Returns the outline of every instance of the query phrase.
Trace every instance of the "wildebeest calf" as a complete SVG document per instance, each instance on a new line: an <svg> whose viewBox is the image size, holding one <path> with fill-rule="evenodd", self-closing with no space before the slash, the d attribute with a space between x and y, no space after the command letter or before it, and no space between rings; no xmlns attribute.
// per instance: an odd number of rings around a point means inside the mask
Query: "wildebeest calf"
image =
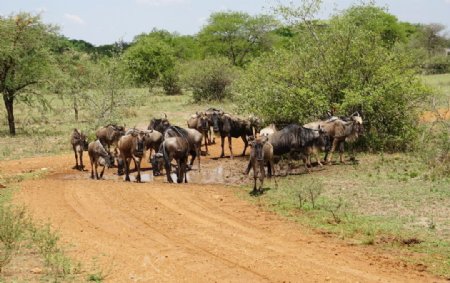
<svg viewBox="0 0 450 283"><path fill-rule="evenodd" d="M259 137L249 143L251 149L250 154L250 158L245 174L247 175L251 169L253 169L254 177L254 185L252 193L254 194L258 193L262 193L262 188L264 181L265 175L265 171L264 166L268 166L268 177L271 178L274 173L273 156L273 147L268 141L267 137ZM257 190L257 181L259 175L260 185Z"/></svg>
<svg viewBox="0 0 450 283"><path fill-rule="evenodd" d="M105 149L99 140L97 140L90 143L89 142L88 148L88 152L90 160L91 166L91 178L94 179L98 179L102 178L104 173L105 167L111 167L113 162L113 158ZM98 174L98 165L103 166L100 176ZM94 173L95 170L95 175Z"/></svg>
<svg viewBox="0 0 450 283"><path fill-rule="evenodd" d="M77 130L78 129L74 129L71 136L71 142L75 156L76 164L73 168L74 169L82 170L84 169L83 160L83 151L87 151L88 149L88 145L87 138L82 132ZM78 160L79 158L79 162L78 164Z"/></svg>

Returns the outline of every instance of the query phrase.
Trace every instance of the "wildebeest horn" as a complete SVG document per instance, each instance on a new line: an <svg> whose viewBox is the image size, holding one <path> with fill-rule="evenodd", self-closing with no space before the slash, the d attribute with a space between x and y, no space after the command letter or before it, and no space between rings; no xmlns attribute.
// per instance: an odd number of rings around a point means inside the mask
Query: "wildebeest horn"
<svg viewBox="0 0 450 283"><path fill-rule="evenodd" d="M163 112L165 119L167 119L167 115L168 114L164 113Z"/></svg>

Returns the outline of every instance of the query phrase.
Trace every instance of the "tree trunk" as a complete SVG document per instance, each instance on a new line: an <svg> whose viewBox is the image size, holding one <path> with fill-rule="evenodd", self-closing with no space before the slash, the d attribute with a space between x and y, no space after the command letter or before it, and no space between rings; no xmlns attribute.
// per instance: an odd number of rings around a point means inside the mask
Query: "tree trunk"
<svg viewBox="0 0 450 283"><path fill-rule="evenodd" d="M7 111L8 122L10 135L16 135L15 123L14 116L14 99L13 95L12 95L8 93L4 93L3 96L5 107Z"/></svg>
<svg viewBox="0 0 450 283"><path fill-rule="evenodd" d="M73 107L75 115L75 121L78 122L79 116L78 112L79 114L77 99L76 94L73 94Z"/></svg>

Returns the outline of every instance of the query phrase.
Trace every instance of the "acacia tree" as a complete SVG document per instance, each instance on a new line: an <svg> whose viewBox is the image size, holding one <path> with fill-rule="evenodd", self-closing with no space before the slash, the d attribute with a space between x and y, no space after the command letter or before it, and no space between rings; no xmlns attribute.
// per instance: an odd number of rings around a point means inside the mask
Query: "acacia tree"
<svg viewBox="0 0 450 283"><path fill-rule="evenodd" d="M2 94L6 110L10 134L15 136L16 132L14 113L14 104L19 98L26 99L33 93L29 91L32 87L44 82L50 72L52 59L49 40L56 32L55 27L43 24L39 16L34 16L24 13L19 14L6 17L0 17L0 93Z"/></svg>
<svg viewBox="0 0 450 283"><path fill-rule="evenodd" d="M201 46L204 46L207 55L219 55L228 57L233 65L238 66L242 66L249 62L250 58L258 56L262 52L269 50L272 44L271 35L270 31L274 30L277 24L273 17L265 15L250 16L249 14L241 12L219 12L211 14L207 25L203 27L198 36Z"/></svg>

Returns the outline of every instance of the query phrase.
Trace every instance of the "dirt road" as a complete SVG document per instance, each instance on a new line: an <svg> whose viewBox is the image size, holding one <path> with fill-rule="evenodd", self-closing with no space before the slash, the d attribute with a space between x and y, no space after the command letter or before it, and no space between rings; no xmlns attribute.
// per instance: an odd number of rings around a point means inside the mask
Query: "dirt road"
<svg viewBox="0 0 450 283"><path fill-rule="evenodd" d="M88 172L80 172L70 169L73 165L73 155L63 155L55 157L35 158L0 163L0 170L4 174L34 170L45 170L49 172L44 178L24 181L15 196L16 201L27 205L36 219L50 221L55 229L59 230L65 243L69 244L69 255L91 265L93 258L107 275L106 281L111 282L340 282L428 282L439 281L435 277L404 264L390 256L381 254L370 247L351 246L329 237L302 228L256 206L239 199L229 186L213 184L166 184L163 177L147 183L126 183L113 175L113 169L107 172L107 180L98 181L90 180ZM205 159L201 160L207 169L230 161ZM218 156L217 146L211 156Z"/></svg>

